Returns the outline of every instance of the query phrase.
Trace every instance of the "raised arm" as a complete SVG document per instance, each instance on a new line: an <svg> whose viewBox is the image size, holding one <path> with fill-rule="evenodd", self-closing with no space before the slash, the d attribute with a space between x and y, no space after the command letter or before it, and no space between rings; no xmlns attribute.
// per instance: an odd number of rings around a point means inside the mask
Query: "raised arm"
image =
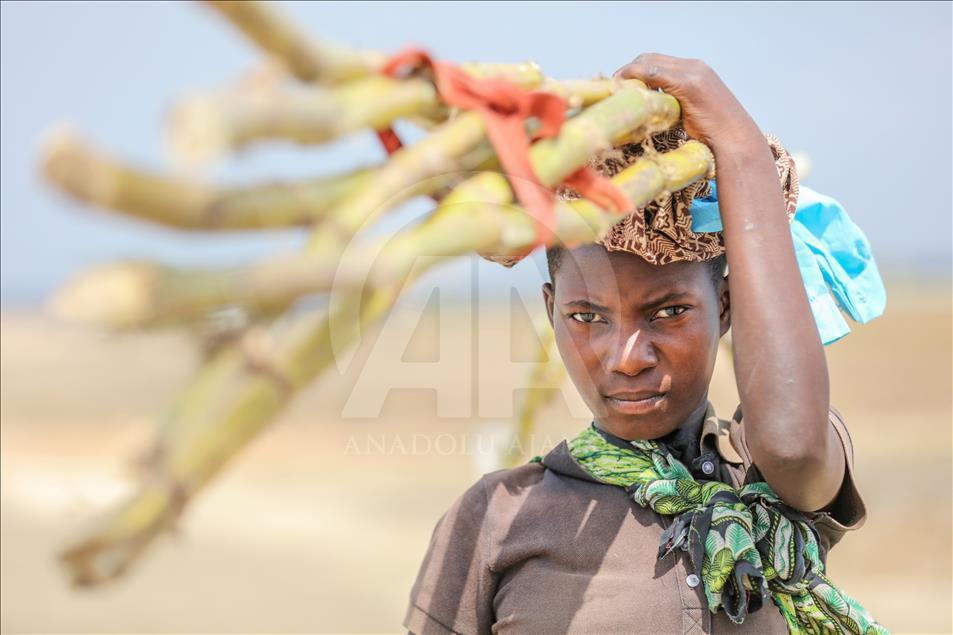
<svg viewBox="0 0 953 635"><path fill-rule="evenodd" d="M791 506L807 512L823 508L835 498L844 477L845 461L843 450L829 416L829 383L824 349L814 322L795 257L780 184L772 153L759 127L714 71L701 61L644 53L615 73L619 77L640 79L650 86L660 88L680 100L685 133L709 145L715 155L719 206L722 218L729 272L734 367L744 420L746 441L755 464L775 491Z"/></svg>

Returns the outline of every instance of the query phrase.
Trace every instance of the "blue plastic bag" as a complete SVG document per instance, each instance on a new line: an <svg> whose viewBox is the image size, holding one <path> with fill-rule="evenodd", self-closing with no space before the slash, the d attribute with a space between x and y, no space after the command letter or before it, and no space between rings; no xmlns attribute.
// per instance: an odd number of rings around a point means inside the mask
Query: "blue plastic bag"
<svg viewBox="0 0 953 635"><path fill-rule="evenodd" d="M868 241L861 229L851 221L844 209L835 199L800 186L797 209L791 224L791 229L796 257L812 312L824 345L834 342L851 331L841 312L845 312L856 322L865 323L881 315L886 306L886 292ZM694 200L692 208L692 230L696 232L713 232L722 231L720 211L718 207L716 183L712 182L712 196Z"/></svg>

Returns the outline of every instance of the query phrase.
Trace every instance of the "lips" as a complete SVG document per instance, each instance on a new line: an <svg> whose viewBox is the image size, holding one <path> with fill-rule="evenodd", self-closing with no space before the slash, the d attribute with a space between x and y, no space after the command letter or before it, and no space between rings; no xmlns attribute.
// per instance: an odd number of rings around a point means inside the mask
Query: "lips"
<svg viewBox="0 0 953 635"><path fill-rule="evenodd" d="M612 393L605 396L620 400L633 401L638 401L652 398L665 394L664 392L655 390L649 391L623 391Z"/></svg>
<svg viewBox="0 0 953 635"><path fill-rule="evenodd" d="M610 408L624 414L636 415L649 413L660 408L667 397L667 393L658 391L622 391L603 396L604 400Z"/></svg>

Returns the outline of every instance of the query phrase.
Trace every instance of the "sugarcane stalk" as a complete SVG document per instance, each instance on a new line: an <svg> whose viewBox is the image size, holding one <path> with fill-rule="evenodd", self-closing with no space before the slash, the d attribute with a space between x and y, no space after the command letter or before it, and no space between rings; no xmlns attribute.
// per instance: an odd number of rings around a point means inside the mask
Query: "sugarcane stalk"
<svg viewBox="0 0 953 635"><path fill-rule="evenodd" d="M499 173L484 172L458 187L441 202L439 208L422 224L389 240L377 260L381 265L374 270L370 282L381 285L390 271L398 275L412 266L413 260L419 254L453 257L474 251L500 256L523 254L536 240L535 220L512 201L512 190ZM612 183L622 191L635 208L641 208L667 192L674 192L714 173L714 159L710 150L702 143L693 140L670 152L643 156L612 178ZM568 246L593 242L602 236L627 213L609 211L586 199L556 201L555 239ZM337 274L343 283L349 280L349 261L344 259Z"/></svg>
<svg viewBox="0 0 953 635"><path fill-rule="evenodd" d="M129 165L87 144L77 134L64 130L59 130L49 136L42 150L41 168L46 179L75 199L95 205L99 208L166 226L191 230L243 230L276 229L310 225L324 217L345 197L369 185L374 179L376 168L363 168L344 174L292 182L280 182L238 187L216 187L180 176L152 172Z"/></svg>
<svg viewBox="0 0 953 635"><path fill-rule="evenodd" d="M441 101L431 81L414 77L399 80L379 75L368 77L331 88L304 86L265 90L236 89L193 95L182 100L171 109L167 133L168 146L174 158L185 164L201 164L259 141L277 139L304 144L320 144L365 129L379 130L391 126L397 119L409 119L432 129L431 124L445 121L450 111ZM566 98L572 107L583 107L606 98L623 85L643 85L636 80L603 79L558 81L546 78L532 62L506 65L463 66L478 76L495 74L526 89L540 89Z"/></svg>
<svg viewBox="0 0 953 635"><path fill-rule="evenodd" d="M482 119L475 112L466 112L420 142L395 154L379 172L372 185L342 203L333 215L312 236L304 251L313 254L321 253L330 248L337 236L348 240L390 208L412 196L432 191L433 180L450 172L463 172L492 157L492 149L485 137ZM536 142L530 150L531 163L543 186L552 186L583 165L594 152L611 146L616 139L638 133L643 135L673 124L679 117L678 103L672 97L645 89L643 85L627 84L612 95L598 102L565 123L557 137ZM457 186L438 208L437 216L444 207L471 200L489 185L499 193L504 187L508 194L501 194L498 204L510 204L514 198L505 178L501 173L485 171ZM469 165L460 157L469 157Z"/></svg>
<svg viewBox="0 0 953 635"><path fill-rule="evenodd" d="M276 315L287 307L290 299L327 291L340 266L338 252L283 254L251 266L197 269L176 267L149 261L127 261L91 267L76 275L54 295L50 305L55 315L71 321L121 330L142 327L156 327L197 321L214 310L235 307L251 316ZM371 257L378 248L374 243L360 251L358 258ZM355 286L352 274L341 283Z"/></svg>
<svg viewBox="0 0 953 635"><path fill-rule="evenodd" d="M386 244L383 257L368 275L369 285L362 290L345 286L344 296L326 315L315 313L278 320L268 330L250 329L237 343L224 346L204 366L166 418L154 446L145 460L140 490L107 516L84 538L64 551L61 558L77 584L94 584L122 574L161 532L173 525L187 505L220 469L272 421L299 390L328 368L338 347L354 343L363 329L389 311L401 293L406 279L470 249L520 249L535 240L533 221L512 204L513 196L503 176L488 173L471 179L455 190L428 221L406 233L414 244L402 238ZM364 227L399 202L432 189L431 181L446 185L445 174L481 163L488 145L480 123L463 113L421 143L395 155L366 188L343 199L320 231L315 231L302 255L306 257L341 255L346 244ZM639 135L678 119L673 99L646 91L624 89L569 122L560 138L533 147L532 161L544 185L553 186L581 165L595 152L626 136ZM313 81L338 81L375 74L381 59L359 53L322 50L289 24L268 14L269 9L260 4L218 3L217 7L263 47L285 59L296 76ZM594 204L578 201L558 208L559 226L573 235L590 237L607 226L607 215ZM198 276L187 284L179 306L193 306L210 286L207 277ZM661 191L668 180L660 164L649 161L659 177L653 181L639 172L645 191ZM235 289L234 281L210 295L218 302L231 302L221 292ZM406 117L426 116L419 102L405 108ZM439 254L414 268L410 263L429 250ZM581 210L575 219L564 219L576 206ZM156 282L140 282L141 289L154 287Z"/></svg>
<svg viewBox="0 0 953 635"><path fill-rule="evenodd" d="M414 116L429 119L446 118L446 109L438 98L432 83L421 79L403 81L381 76L371 76L330 89L306 86L279 90L237 90L195 95L184 99L172 108L168 130L168 145L174 159L187 164L204 163L263 139L278 139L305 144L320 144L367 128L383 129L399 118Z"/></svg>
<svg viewBox="0 0 953 635"><path fill-rule="evenodd" d="M219 13L256 45L283 63L293 76L304 82L333 84L352 81L379 73L388 57L382 52L349 48L318 39L302 31L272 4L253 0L204 0L205 4ZM523 80L535 72L536 65L531 62L527 64L486 63L462 63L461 68L475 77L499 77L522 84Z"/></svg>
<svg viewBox="0 0 953 635"><path fill-rule="evenodd" d="M341 254L356 233L378 215L417 195L428 195L446 188L474 170L491 168L495 159L491 145L485 140L483 125L478 114L467 111L420 142L399 151L365 184L339 199L333 213L325 216L306 250L297 255L283 256L245 267L198 271L181 269L148 262L130 262L94 267L75 277L54 296L51 306L60 317L115 328L128 328L194 320L214 309L224 306L241 306L251 314L280 312L301 295L327 289ZM323 281L318 289L314 288L314 280Z"/></svg>
<svg viewBox="0 0 953 635"><path fill-rule="evenodd" d="M122 263L90 269L76 277L54 297L53 306L58 315L75 320L118 328L163 325L197 318L221 306L239 306L251 315L279 312L296 297L330 291L332 285L354 287L364 283L368 261L382 263L378 270L398 277L410 268L420 254L451 256L490 249L499 255L521 253L535 241L535 222L513 202L508 182L497 173L487 171L471 179L451 192L432 216L410 231L351 248L343 252L330 244L301 253L282 256L249 266L225 269L180 269L147 262ZM691 141L675 151L643 158L612 179L638 208L667 191L679 190L710 171L712 163L710 151L702 144ZM603 235L618 218L585 199L572 202L557 202L557 238L568 244L590 242Z"/></svg>
<svg viewBox="0 0 953 635"><path fill-rule="evenodd" d="M547 77L537 90L554 94L567 100L571 108L582 108L600 102L623 88L630 87L640 87L645 88L645 84L639 80L629 79L622 80L601 78L578 80L555 80Z"/></svg>
<svg viewBox="0 0 953 635"><path fill-rule="evenodd" d="M397 205L414 196L438 192L474 169L491 167L494 156L478 114L467 111L420 142L397 152L383 168L377 170L367 182L359 178L354 188L335 200L335 214L326 216L323 228L300 258L282 257L247 268L192 272L145 262L133 262L95 267L74 278L53 297L52 309L64 318L116 328L157 325L197 319L214 308L238 304L241 297L245 305L263 313L280 311L309 290L298 283L306 272L327 280L340 253L364 224L363 219ZM125 167L104 162L78 162L75 157L76 143L53 144L66 150L48 153L55 159L46 161L47 173L70 192L92 202L169 217L168 207L156 190L174 203L174 194L153 179L142 179L140 174ZM194 208L195 192L181 194ZM92 166L103 168L85 173L72 170ZM180 209L170 213L179 220L183 215Z"/></svg>
<svg viewBox="0 0 953 635"><path fill-rule="evenodd" d="M178 425L167 426L153 460L163 462L152 470L160 474L148 480L140 495L131 501L105 523L102 530L68 551L64 557L78 583L93 583L119 574L163 528L168 527L194 493L280 410L282 402L324 370L332 359L330 326L334 316L322 320L312 316L283 339L277 336L270 346L246 347L226 349L210 364L185 398L174 420ZM708 173L710 162L699 171L698 160L708 150L691 142L679 150L651 159L643 159L615 177L629 192L648 186L637 198L644 203L658 195L665 182L684 185ZM400 285L394 283L377 288L361 305L358 322L345 319L360 301L360 294L354 293L339 311L338 324L355 324L355 329L337 333L339 343L354 340L361 329L383 313L396 301ZM599 227L599 219L607 216L583 199L567 203L598 222L567 222L565 228L580 237L586 228ZM500 208L491 205L488 216L496 216ZM513 219L522 219L524 215L508 210ZM270 351L266 354L248 354L251 349ZM694 174L678 171L695 165ZM214 406L224 393L224 406ZM495 232L481 225L486 236ZM684 157L668 156L676 153L693 156Z"/></svg>
<svg viewBox="0 0 953 635"><path fill-rule="evenodd" d="M229 21L250 40L271 55L282 61L296 78L306 82L322 82L333 83L351 80L377 72L387 58L383 53L349 48L318 40L307 34L299 28L271 3L242 0L206 0L205 4L215 10Z"/></svg>
<svg viewBox="0 0 953 635"><path fill-rule="evenodd" d="M245 445L266 427L299 390L313 381L334 360L334 351L355 341L362 330L390 310L406 284L435 265L452 259L469 239L469 248L492 248L493 240L505 235L506 219L523 225L528 218L514 206L498 206L495 201L461 200L459 205L442 206L427 224L431 231L415 235L426 243L416 253L430 255L423 249L444 245L437 257L394 271L392 261L376 263L369 290L348 292L328 315L309 314L296 320L277 321L266 335L255 329L245 334L240 345L226 347L204 366L168 416L147 459L145 477L139 491L106 517L85 537L63 552L62 559L76 584L94 584L119 576L157 535L172 526L191 498ZM670 185L682 187L710 173L712 161L710 152L701 143L689 142L677 150L654 157L645 157L613 178L636 203L644 205ZM608 214L592 203L583 199L559 205L560 239L591 237L623 216ZM441 239L449 239L454 247L447 249Z"/></svg>
<svg viewBox="0 0 953 635"><path fill-rule="evenodd" d="M485 138L483 119L476 112L466 112L413 146L399 150L366 187L341 200L333 215L329 215L312 236L302 253L229 270L184 271L159 265L131 263L96 269L78 278L55 298L55 306L61 315L117 327L130 327L194 319L218 306L241 306L251 312L279 310L304 294L326 291L341 268L337 264L343 250L354 235L385 212L415 195L429 194L460 172L474 169L493 158L492 148ZM566 122L557 137L537 142L531 149L530 160L542 184L551 187L584 164L594 152L611 146L616 139L636 133L645 134L678 119L677 102L671 97L630 84ZM461 201L480 200L484 191L492 191L496 205L509 205L514 198L506 177L496 172L484 172L456 187L446 204L459 205ZM98 286L117 294L116 302L102 301Z"/></svg>
<svg viewBox="0 0 953 635"><path fill-rule="evenodd" d="M309 224L327 214L343 197L367 186L374 178L374 168L359 169L349 173L294 182L281 182L239 187L217 187L181 176L150 172L125 163L86 143L74 132L61 128L49 134L42 148L41 168L46 178L75 199L93 204L106 211L114 211L160 224L181 229L214 230L222 229L233 230L283 228ZM557 82L546 89L565 96L581 106L609 96L617 84L603 80Z"/></svg>
<svg viewBox="0 0 953 635"><path fill-rule="evenodd" d="M421 256L450 259L476 251L501 256L525 253L536 241L536 222L520 207L512 203L512 193L506 180L498 173L488 171L470 179L452 191L423 223L386 239L342 253L332 280L313 280L314 291L356 287L366 283L375 286L385 286L407 275L417 264ZM680 147L669 152L644 156L612 178L612 183L622 191L635 208L641 208L666 193L678 191L700 179L713 176L714 159L710 150L699 141L689 141ZM586 199L556 201L555 239L568 246L595 242L627 213L609 211ZM364 263L374 261L374 268L369 271Z"/></svg>
<svg viewBox="0 0 953 635"><path fill-rule="evenodd" d="M644 87L643 83L638 80L627 79L623 80L614 79L558 80L546 78L537 90L554 94L565 98L572 112L601 100L609 96L625 85L640 85ZM433 130L441 122L418 116L409 116L405 119L420 128L427 131ZM483 74L490 75L496 74L489 70L493 65L481 65L478 70L471 71L471 74L479 75Z"/></svg>
<svg viewBox="0 0 953 635"><path fill-rule="evenodd" d="M361 293L350 293L335 310L340 316L312 313L292 320L292 325L278 320L269 333L253 330L245 334L240 345L226 347L204 366L168 416L143 464L142 485L130 498L100 520L86 536L61 552L61 560L75 585L96 585L121 575L162 531L172 528L189 501L241 449L270 424L295 395L333 362L334 345L346 345L356 340L362 330L391 309L407 280ZM353 312L360 316L356 323L349 319ZM417 273L425 272L426 264Z"/></svg>
<svg viewBox="0 0 953 635"><path fill-rule="evenodd" d="M530 443L536 420L543 407L553 401L556 393L552 388L560 383L566 376L565 368L556 350L554 331L545 313L537 316L534 322L538 345L536 359L529 375L529 388L524 391L513 425L510 442L506 446L502 464L506 468L516 467L524 460L525 448Z"/></svg>
<svg viewBox="0 0 953 635"><path fill-rule="evenodd" d="M462 173L477 168L493 158L492 148L485 137L484 122L477 112L465 112L416 144L397 152L366 186L341 199L333 214L316 230L302 254L226 270L189 271L138 262L96 268L79 276L54 297L54 308L60 316L120 328L193 320L219 306L241 306L252 313L279 311L302 295L327 290L337 269L336 264L343 249L358 232L388 210L414 196L431 193ZM672 98L630 84L567 122L557 137L536 143L531 150L531 159L543 184L552 185L580 166L592 152L607 146L618 136L656 123L662 114L673 120L679 114ZM467 190L495 187L500 196L499 205L513 201L506 179L501 174L485 173L456 188L462 191L450 200L454 203L471 196Z"/></svg>
<svg viewBox="0 0 953 635"><path fill-rule="evenodd" d="M339 200L334 214L327 217L322 230L314 233L300 265L286 257L254 266L263 285L247 285L249 268L189 273L181 270L141 262L97 267L78 276L57 293L53 300L53 308L61 317L118 328L162 324L170 321L191 320L216 307L238 304L238 295L261 309L280 310L304 292L295 282L301 277L283 269L320 273L333 274L333 267L318 264L333 265L341 252L368 219L417 195L433 193L459 177L458 173L474 169L493 159L492 148L485 138L482 120L477 113L466 112L417 143L396 153L365 187L351 191L352 195ZM79 184L89 182L80 177Z"/></svg>
<svg viewBox="0 0 953 635"><path fill-rule="evenodd" d="M375 221L387 210L410 197L431 191L430 180L446 173L468 171L493 156L493 149L485 135L484 123L479 114L471 111L463 113L413 146L394 154L378 174L372 186L343 202L328 221L339 228L344 235L352 236L361 228ZM596 102L577 116L567 121L556 138L539 141L531 148L531 162L544 186L554 185L571 172L584 164L593 151L609 146L616 137L649 127L654 130L676 122L679 114L677 102L669 96L645 89L642 83L626 81L614 89L611 82L594 91L592 83L575 83L565 86L568 95L577 97L585 106L589 99L598 99L608 92L609 96ZM311 250L323 244L324 226L314 236L306 250ZM580 93L569 93L572 88L580 89ZM462 161L460 157L471 157L469 162ZM588 147L590 154L584 154Z"/></svg>
<svg viewBox="0 0 953 635"><path fill-rule="evenodd" d="M630 85L590 107L564 124L556 137L539 141L530 148L530 162L541 184L546 187L553 187L586 163L592 154L612 146L619 138L630 138L636 134L645 135L673 124L680 117L677 101L666 95ZM478 211L487 206L513 209L514 196L506 176L498 172L485 171L459 184L442 202L433 217L441 219L448 215L443 211L454 208ZM343 225L353 232L361 225L375 219L380 212L378 206L364 203L353 208L345 204L329 222ZM523 221L500 227L499 244L508 248L512 245L528 246L535 240L535 233L529 237L522 229L528 223L534 226L528 215L522 213ZM710 156L710 151L696 141L687 151L676 154L655 169L674 170L673 174L688 173L672 162L695 159L690 168L699 169L696 153L692 153L693 148ZM411 186L400 178L405 171L397 167L393 173L398 184L403 187ZM323 235L323 231L313 233L313 246ZM666 181L662 179L658 185L663 188ZM574 228L573 221L568 220L569 226ZM369 202L378 203L372 196Z"/></svg>

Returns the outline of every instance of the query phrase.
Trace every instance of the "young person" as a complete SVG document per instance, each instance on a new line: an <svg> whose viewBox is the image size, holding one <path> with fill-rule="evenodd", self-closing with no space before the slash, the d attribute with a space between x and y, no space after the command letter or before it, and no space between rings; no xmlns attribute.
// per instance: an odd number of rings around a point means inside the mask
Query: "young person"
<svg viewBox="0 0 953 635"><path fill-rule="evenodd" d="M795 252L790 225L798 190L796 172L782 147L766 137L717 75L701 61L643 54L615 73L663 90L680 100L684 133L712 148L717 168L717 201L723 232L692 233L688 209L695 199L716 198L708 183L700 183L620 222L599 243L547 250L551 281L542 286L545 303L565 369L594 416L589 428L525 466L488 473L456 500L438 523L412 592L404 624L413 633L535 633L884 632L868 613L822 574L827 552L847 531L861 526L866 510L852 478L852 443L843 422L829 403L828 375L822 341ZM718 418L707 398L720 338L730 329L740 406L730 420Z"/></svg>

